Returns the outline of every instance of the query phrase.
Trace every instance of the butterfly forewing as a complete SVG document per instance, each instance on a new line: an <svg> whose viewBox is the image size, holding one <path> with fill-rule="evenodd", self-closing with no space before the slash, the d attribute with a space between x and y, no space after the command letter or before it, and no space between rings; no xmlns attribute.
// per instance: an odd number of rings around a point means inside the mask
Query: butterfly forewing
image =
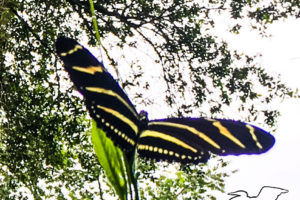
<svg viewBox="0 0 300 200"><path fill-rule="evenodd" d="M148 130L142 132L139 140L138 151L143 157L149 157L159 159L173 160L183 162L194 162L192 163L205 162L209 157L209 152L220 155L258 154L265 152L271 148L275 141L273 136L259 128L245 123L229 120L223 120L200 118L175 118L173 119L163 119L150 121L148 125Z"/></svg>
<svg viewBox="0 0 300 200"><path fill-rule="evenodd" d="M228 155L251 154L258 154L263 153L267 151L274 145L275 141L274 137L269 133L257 127L243 122L230 120L218 119L205 119L209 125L203 131L208 133L212 133L211 135L215 142L219 144L221 152L218 149L212 148L211 151L212 152L219 155Z"/></svg>
<svg viewBox="0 0 300 200"><path fill-rule="evenodd" d="M74 40L69 38L61 37L56 40L56 47L59 57L63 60L65 69L68 71L71 79L80 93L82 93L85 98L86 105L92 118L97 122L97 127L104 129L107 134L115 143L119 147L124 150L131 151L133 148L137 139L139 128L139 122L137 113L135 109L125 93L123 91L118 84L99 61L86 49Z"/></svg>

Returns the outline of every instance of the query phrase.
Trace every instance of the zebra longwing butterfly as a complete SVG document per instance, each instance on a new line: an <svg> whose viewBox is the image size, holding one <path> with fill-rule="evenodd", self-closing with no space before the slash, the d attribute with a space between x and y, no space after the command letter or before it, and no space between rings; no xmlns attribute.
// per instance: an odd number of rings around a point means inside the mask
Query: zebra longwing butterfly
<svg viewBox="0 0 300 200"><path fill-rule="evenodd" d="M97 127L103 129L109 138L125 152L133 152L137 147L138 156L159 160L176 161L182 163L195 163L206 162L209 158L211 153L222 155L257 154L264 153L272 147L275 141L274 137L267 132L259 128L249 124L237 121L221 119L193 118L179 118L148 120L144 115L138 114L130 100L119 85L107 71L103 65L85 48L73 39L63 37L59 37L56 42L56 50L72 80L79 92L84 96L86 105L92 118L96 121Z"/></svg>

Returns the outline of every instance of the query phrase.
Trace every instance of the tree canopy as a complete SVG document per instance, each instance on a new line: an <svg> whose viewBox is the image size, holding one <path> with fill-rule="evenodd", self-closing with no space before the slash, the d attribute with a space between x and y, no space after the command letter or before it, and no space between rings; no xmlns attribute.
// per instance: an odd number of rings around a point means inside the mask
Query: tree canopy
<svg viewBox="0 0 300 200"><path fill-rule="evenodd" d="M240 29L249 24L259 34L266 35L266 30L269 24L281 19L300 16L300 2L296 0L259 2L239 0L217 1L145 1L141 0L125 1L109 1L97 0L95 4L96 17L98 21L104 56L106 66L115 73L135 104L141 107L151 108L151 102L155 102L158 98L147 94L153 84L142 59L128 54L128 50L146 52L154 64L149 68L158 72L161 83L165 87L163 95L159 94L166 108L173 111L167 115L180 116L206 116L232 118L226 110L232 105L240 114L241 120L256 121L271 129L279 113L276 109L265 105L277 98L292 97L296 94L276 77L270 75L257 63L257 56L247 55L228 48L228 44L215 32L216 18L226 16L232 25L229 30L234 34L238 34ZM55 54L54 43L58 35L65 35L81 41L88 41L89 46L95 46L95 40L89 2L80 0L50 1L37 1L1 0L0 5L0 179L0 198L5 199L24 199L29 196L38 199L47 199L51 197L58 199L83 199L102 198L103 194L113 194L109 189L103 191L102 173L93 151L88 128L90 124L81 98L75 93ZM141 160L141 182L145 182L143 194L162 199L174 196L192 199L202 198L207 189L222 191L224 184L223 179L227 174L216 172L216 169L203 170L206 174L191 166L182 166L174 179L162 176L154 177L152 172L155 168L153 163L144 164ZM182 193L174 193L170 188L182 188ZM152 189L150 182L155 183L158 192ZM191 183L191 188L185 188L184 181ZM227 164L220 161L222 167ZM123 66L127 58L127 66Z"/></svg>

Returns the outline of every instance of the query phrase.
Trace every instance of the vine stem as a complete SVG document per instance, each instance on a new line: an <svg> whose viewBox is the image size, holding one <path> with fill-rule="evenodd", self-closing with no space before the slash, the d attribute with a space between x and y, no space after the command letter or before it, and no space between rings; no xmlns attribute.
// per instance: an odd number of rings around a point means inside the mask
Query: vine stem
<svg viewBox="0 0 300 200"><path fill-rule="evenodd" d="M93 0L89 0L90 8L92 16L93 25L96 36L97 41L99 45L101 45L100 38L100 36L98 26L97 20L95 15L95 11L94 7Z"/></svg>
<svg viewBox="0 0 300 200"><path fill-rule="evenodd" d="M103 57L101 49L101 43L99 31L98 26L97 19L95 13L94 5L93 0L89 0L90 8L90 9L92 16L93 25L96 37L97 42L100 48L101 59L101 63L104 65L103 61Z"/></svg>

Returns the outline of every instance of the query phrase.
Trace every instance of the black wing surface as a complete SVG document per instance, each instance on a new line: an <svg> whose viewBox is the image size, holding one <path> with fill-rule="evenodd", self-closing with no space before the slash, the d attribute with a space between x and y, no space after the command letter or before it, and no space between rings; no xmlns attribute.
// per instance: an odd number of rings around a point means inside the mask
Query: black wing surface
<svg viewBox="0 0 300 200"><path fill-rule="evenodd" d="M259 128L249 124L237 121L220 119L192 118L175 118L171 119L151 120L148 125L148 129L141 133L138 144L138 152L143 157L161 160L175 161L185 163L195 163L206 162L209 158L211 153L219 155L259 154L268 151L273 145L275 141L274 137L267 132Z"/></svg>

